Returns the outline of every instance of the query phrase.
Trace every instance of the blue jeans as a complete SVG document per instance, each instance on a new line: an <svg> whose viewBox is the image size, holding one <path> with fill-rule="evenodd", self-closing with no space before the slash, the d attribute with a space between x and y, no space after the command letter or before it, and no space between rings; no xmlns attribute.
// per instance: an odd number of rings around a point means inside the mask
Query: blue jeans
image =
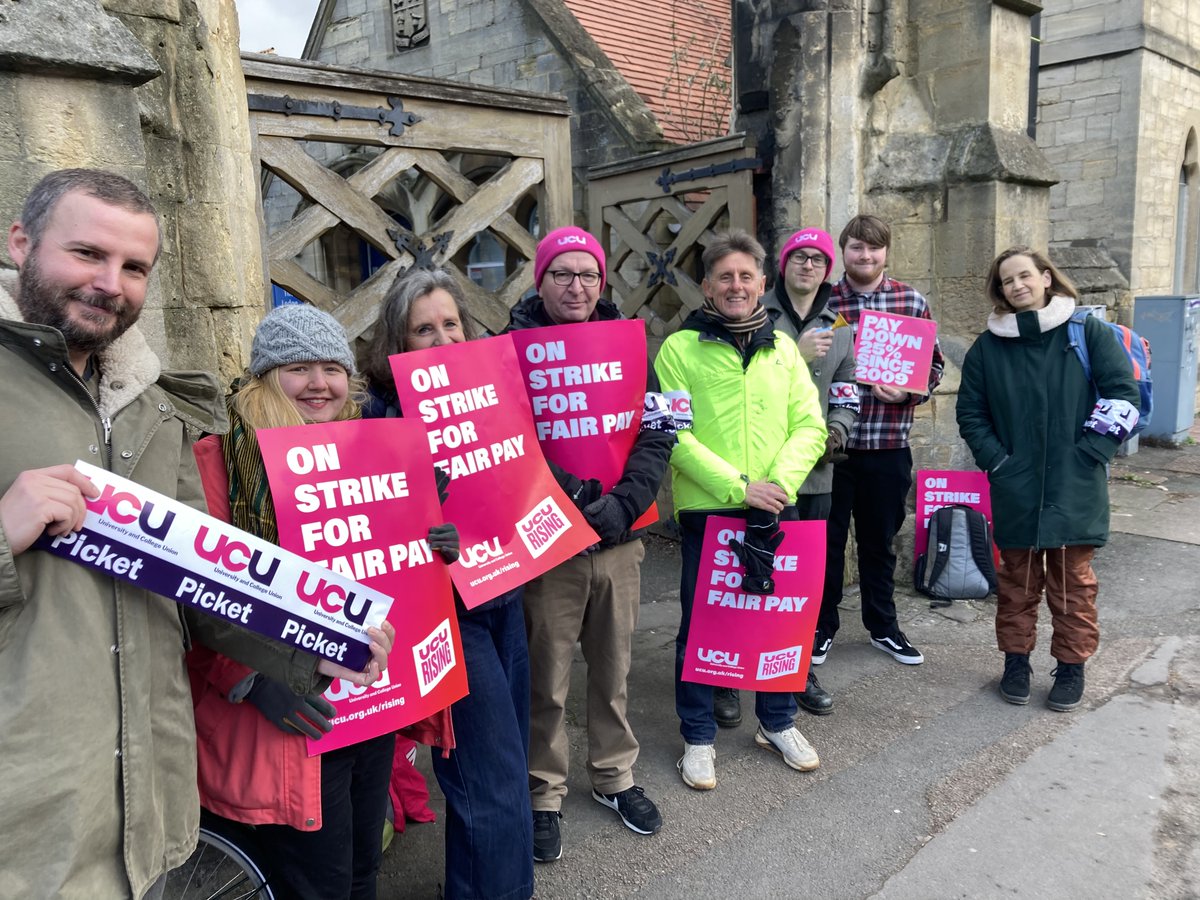
<svg viewBox="0 0 1200 900"><path fill-rule="evenodd" d="M474 611L460 613L459 623L469 694L452 706L456 746L445 759L440 748L432 748L433 769L447 802L445 850L445 897L449 900L484 898L491 900L526 900L533 895L532 822L528 777L529 709L529 661L520 589Z"/></svg>
<svg viewBox="0 0 1200 900"><path fill-rule="evenodd" d="M382 857L382 840L395 739L392 733L322 754L321 761L322 828L309 833L283 825L259 825L255 837L277 873L270 883L277 896L293 900L375 900L376 880ZM279 877L286 879L286 884L279 884Z"/></svg>
<svg viewBox="0 0 1200 900"><path fill-rule="evenodd" d="M676 707L681 724L680 731L685 742L691 744L714 744L717 728L713 710L713 686L683 681L682 677L692 610L701 559L706 513L682 513L680 517L682 536L681 623L676 642L676 663L675 667ZM791 727L798 708L791 692L771 692L757 691L755 702L756 715L764 730L778 732ZM744 512L732 510L715 514L744 518ZM794 518L794 508L792 514L786 518Z"/></svg>

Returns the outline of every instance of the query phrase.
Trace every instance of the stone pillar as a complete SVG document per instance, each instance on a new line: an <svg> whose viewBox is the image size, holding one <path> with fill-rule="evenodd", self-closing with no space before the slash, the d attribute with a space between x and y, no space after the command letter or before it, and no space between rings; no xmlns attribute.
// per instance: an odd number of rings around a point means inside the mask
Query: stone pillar
<svg viewBox="0 0 1200 900"><path fill-rule="evenodd" d="M103 168L124 174L146 189L164 221L164 246L140 325L167 367L209 369L227 381L242 370L253 328L265 308L256 177L252 169L244 82L240 65L236 12L232 0L25 0L23 0L6 6L0 35L0 217L12 222L28 189L46 172L75 165Z"/></svg>
<svg viewBox="0 0 1200 900"><path fill-rule="evenodd" d="M792 227L822 225L836 235L852 215L869 212L888 220L894 233L888 272L922 291L930 300L948 362L946 378L931 402L919 407L912 440L918 468L969 468L972 464L957 435L954 412L959 367L968 345L983 328L988 309L982 286L992 259L1001 249L1018 242L1047 246L1049 186L1058 178L1026 132L1029 105L1030 19L1042 6L1029 0L781 0L769 4L734 0L736 126L753 134L771 171L756 183L760 237L773 250Z"/></svg>
<svg viewBox="0 0 1200 900"><path fill-rule="evenodd" d="M862 84L877 78L881 68L887 68L882 47L863 30L879 16L864 13L861 3L844 0L788 0L767 4L735 0L733 10L735 105L735 128L752 134L769 173L755 180L759 238L771 250L800 225L840 226L857 212L857 200L861 193L862 123L866 114Z"/></svg>
<svg viewBox="0 0 1200 900"><path fill-rule="evenodd" d="M0 30L0 214L5 228L18 217L24 198L35 183L52 170L78 166L93 166L114 170L142 186L147 186L145 150L133 88L159 76L161 68L127 29L102 11L98 0L27 0L4 4ZM5 253L4 264L13 264Z"/></svg>
<svg viewBox="0 0 1200 900"><path fill-rule="evenodd" d="M162 334L173 366L211 370L227 383L244 369L253 330L267 307L261 245L259 187L252 160L245 84L241 69L237 15L233 0L105 0L105 7L127 25L163 68L163 76L138 88L137 99L142 112L151 196L167 222L169 248L160 264L163 285Z"/></svg>

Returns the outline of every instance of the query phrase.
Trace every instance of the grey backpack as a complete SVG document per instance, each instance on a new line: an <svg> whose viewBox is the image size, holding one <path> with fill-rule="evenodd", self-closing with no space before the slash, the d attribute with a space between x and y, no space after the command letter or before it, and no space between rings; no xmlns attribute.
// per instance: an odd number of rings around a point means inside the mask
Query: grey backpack
<svg viewBox="0 0 1200 900"><path fill-rule="evenodd" d="M965 505L950 505L936 510L930 518L927 551L917 558L914 573L914 584L917 590L933 599L930 606L947 605L954 599L982 599L997 589L990 526L982 513Z"/></svg>

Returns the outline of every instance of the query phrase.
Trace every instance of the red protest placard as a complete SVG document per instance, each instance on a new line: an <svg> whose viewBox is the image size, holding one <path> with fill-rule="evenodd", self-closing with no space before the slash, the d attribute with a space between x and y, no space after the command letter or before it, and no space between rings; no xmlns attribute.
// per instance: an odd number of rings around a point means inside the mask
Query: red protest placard
<svg viewBox="0 0 1200 900"><path fill-rule="evenodd" d="M308 745L310 756L345 746L406 726L446 707L468 692L447 564L425 541L429 526L443 522L424 430L417 421L378 419L270 429L257 432L274 502L281 546L396 598L388 617L397 633L384 677L367 689L336 680L324 694L337 708L333 731ZM332 608L352 604L354 599L328 591L321 580L304 585L311 602Z"/></svg>
<svg viewBox="0 0 1200 900"><path fill-rule="evenodd" d="M743 540L745 521L732 517L712 516L707 519L683 670L683 680L723 687L780 692L805 690L813 639L822 597L825 560L826 524L823 520L781 523L785 537L775 554L775 593L768 595L747 594L741 587L745 569L729 545L730 539Z"/></svg>
<svg viewBox="0 0 1200 900"><path fill-rule="evenodd" d="M916 517L914 539L914 562L927 550L930 517L937 509L954 504L969 506L981 512L991 525L990 487L986 473L978 471L930 470L917 470Z"/></svg>
<svg viewBox="0 0 1200 900"><path fill-rule="evenodd" d="M859 321L855 341L856 368L855 377L860 384L878 384L916 393L928 393L928 381L937 334L937 324L930 319L864 310Z"/></svg>
<svg viewBox="0 0 1200 900"><path fill-rule="evenodd" d="M608 492L620 479L641 427L646 390L647 359L644 320L634 319L562 325L511 332L525 381L542 450L548 459L580 478L596 478ZM643 527L658 520L657 508L654 504L634 522L633 528Z"/></svg>
<svg viewBox="0 0 1200 900"><path fill-rule="evenodd" d="M534 432L534 425L511 340L505 336L390 356L400 406L413 421L423 423L435 464L447 471L452 480L443 515L460 529L462 558L451 566L451 575L465 605L470 609L534 578L600 540L579 511L561 490L545 463Z"/></svg>

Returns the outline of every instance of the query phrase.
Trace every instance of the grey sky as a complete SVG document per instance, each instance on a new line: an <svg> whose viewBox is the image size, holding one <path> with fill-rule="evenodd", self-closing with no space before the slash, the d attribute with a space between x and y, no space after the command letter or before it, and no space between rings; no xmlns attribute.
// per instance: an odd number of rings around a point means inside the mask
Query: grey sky
<svg viewBox="0 0 1200 900"><path fill-rule="evenodd" d="M259 52L272 46L280 56L299 57L303 49L319 0L235 0L239 18L241 34L240 47L243 51Z"/></svg>

